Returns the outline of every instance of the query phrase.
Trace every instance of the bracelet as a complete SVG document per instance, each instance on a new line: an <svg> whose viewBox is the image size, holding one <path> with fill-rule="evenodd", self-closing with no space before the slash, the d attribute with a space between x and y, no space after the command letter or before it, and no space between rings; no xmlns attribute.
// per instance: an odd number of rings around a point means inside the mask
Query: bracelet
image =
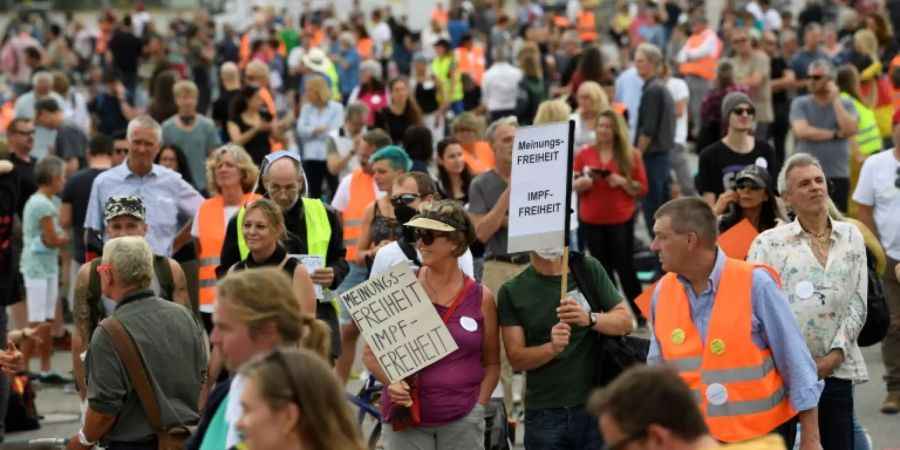
<svg viewBox="0 0 900 450"><path fill-rule="evenodd" d="M84 433L82 428L82 430L79 430L78 435L78 440L81 445L86 446L93 447L96 443L97 442L92 442L87 439Z"/></svg>

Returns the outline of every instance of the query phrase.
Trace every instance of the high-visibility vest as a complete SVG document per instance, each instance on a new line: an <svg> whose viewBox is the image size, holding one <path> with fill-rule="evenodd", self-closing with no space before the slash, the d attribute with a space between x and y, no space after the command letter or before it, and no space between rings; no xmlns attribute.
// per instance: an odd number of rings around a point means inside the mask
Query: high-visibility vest
<svg viewBox="0 0 900 450"><path fill-rule="evenodd" d="M770 267L727 258L721 276L711 314L705 343L691 319L689 300L684 287L672 272L662 278L654 316L654 332L664 360L676 370L692 391L713 437L722 442L738 442L766 435L796 415L791 405L781 376L769 349L760 350L751 338L752 318L751 295L753 271L756 267L766 268L778 279Z"/></svg>
<svg viewBox="0 0 900 450"><path fill-rule="evenodd" d="M268 88L262 87L259 91L260 98L266 106L267 110L273 116L273 120L277 120L277 115L278 115L273 96ZM270 137L270 152L275 152L283 149L284 145L273 137Z"/></svg>
<svg viewBox="0 0 900 450"><path fill-rule="evenodd" d="M331 83L331 87L333 98L333 100L340 102L342 98L340 90L340 79L339 74L333 62L329 60L327 66L325 75L329 77Z"/></svg>
<svg viewBox="0 0 900 450"><path fill-rule="evenodd" d="M463 157L472 174L478 174L492 169L495 167L495 163L493 151L489 144L484 141L476 141L472 149L464 148Z"/></svg>
<svg viewBox="0 0 900 450"><path fill-rule="evenodd" d="M599 38L596 27L596 21L594 13L591 11L587 11L583 10L577 14L576 19L578 26L578 31L582 42L593 42Z"/></svg>
<svg viewBox="0 0 900 450"><path fill-rule="evenodd" d="M455 56L457 63L457 74L468 73L476 83L480 86L485 70L485 61L483 49L480 46L473 44L471 51L461 46L455 50Z"/></svg>
<svg viewBox="0 0 900 450"><path fill-rule="evenodd" d="M900 67L900 55L897 55L891 60L887 74L889 80L891 80L892 86L892 105L895 112L900 110L900 88L893 88L893 78L894 70Z"/></svg>
<svg viewBox="0 0 900 450"><path fill-rule="evenodd" d="M325 206L320 200L302 197L304 216L306 227L307 254L312 255L317 255L322 257L323 261L326 261L328 245L331 235L331 229ZM242 226L246 208L242 207L239 211L237 217L237 230L238 244L241 260L245 260L250 253L243 235L242 230Z"/></svg>
<svg viewBox="0 0 900 450"><path fill-rule="evenodd" d="M371 38L366 37L359 40L357 44L357 50L359 54L361 60L371 59L373 54L373 48L374 44Z"/></svg>
<svg viewBox="0 0 900 450"><path fill-rule="evenodd" d="M620 102L613 102L611 106L614 110L614 111L624 118L624 116L627 110L627 108L625 104Z"/></svg>
<svg viewBox="0 0 900 450"><path fill-rule="evenodd" d="M361 227L366 207L377 199L372 175L365 172L360 168L356 168L351 174L350 191L349 203L346 208L342 213L342 222L344 243L346 250L346 259L350 262L355 264L356 258L358 251L358 244L361 233Z"/></svg>
<svg viewBox="0 0 900 450"><path fill-rule="evenodd" d="M685 44L688 50L692 50L701 47L708 37L715 39L716 44L716 49L713 54L702 58L686 61L680 64L679 69L682 75L692 75L706 79L711 81L715 79L716 67L719 56L721 52L722 43L712 30L707 29L700 33L691 35Z"/></svg>
<svg viewBox="0 0 900 450"><path fill-rule="evenodd" d="M442 27L447 25L449 17L448 11L440 9L433 9L431 16L431 20L436 21L441 24Z"/></svg>
<svg viewBox="0 0 900 450"><path fill-rule="evenodd" d="M449 55L439 58L435 58L432 62L432 68L434 73L442 83L442 89L447 89L443 86L449 86L450 82L450 73L454 63L453 57ZM454 102L462 100L464 96L461 78L461 73L458 69L454 71L454 89L451 95L451 101ZM443 97L444 92L439 92L439 99Z"/></svg>
<svg viewBox="0 0 900 450"><path fill-rule="evenodd" d="M221 251L226 231L227 224L224 219L225 204L223 198L220 194L203 202L199 208L197 225L200 232L198 238L200 250L199 255L199 305L213 305L215 301L216 273L216 268L220 263ZM259 198L257 194L245 194L241 202L242 206Z"/></svg>
<svg viewBox="0 0 900 450"><path fill-rule="evenodd" d="M855 136L860 152L865 155L870 155L878 152L882 150L882 140L876 120L874 111L858 100L846 94L841 93L841 97L853 101L858 117L858 130Z"/></svg>

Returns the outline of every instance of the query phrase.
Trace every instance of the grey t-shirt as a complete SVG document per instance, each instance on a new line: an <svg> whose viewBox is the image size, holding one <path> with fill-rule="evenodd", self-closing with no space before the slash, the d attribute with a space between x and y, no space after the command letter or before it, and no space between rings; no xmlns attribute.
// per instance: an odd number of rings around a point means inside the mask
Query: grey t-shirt
<svg viewBox="0 0 900 450"><path fill-rule="evenodd" d="M797 138L795 152L811 154L820 160L826 178L848 178L850 174L849 169L849 148L847 138L833 139L821 141L811 141ZM808 94L796 98L792 101L789 119L791 123L799 119L804 119L813 127L829 130L835 130L839 128L834 108L831 103L822 106L818 104L812 96ZM858 115L851 100L841 99L844 108L853 115Z"/></svg>
<svg viewBox="0 0 900 450"><path fill-rule="evenodd" d="M163 144L176 144L184 151L195 187L199 190L206 189L206 163L209 149L221 145L218 133L214 124L208 117L197 114L194 126L189 130L185 130L178 125L176 115L162 123Z"/></svg>
<svg viewBox="0 0 900 450"><path fill-rule="evenodd" d="M172 302L155 297L149 289L127 294L117 307L114 316L120 320L135 342L149 375L151 385L160 407L164 427L180 424L195 425L199 419L198 402L200 389L206 378L208 357L202 329L189 310ZM101 439L102 443L117 442L144 442L156 435L151 428L123 364L106 332L99 326L93 333L85 364L87 372L88 402L91 409L101 413L116 416L115 424Z"/></svg>
<svg viewBox="0 0 900 450"><path fill-rule="evenodd" d="M487 214L497 202L499 198L508 185L495 170L490 170L477 176L472 182L469 189L469 212L472 214ZM502 227L493 235L489 241L485 243L485 257L498 256L507 255L508 228Z"/></svg>

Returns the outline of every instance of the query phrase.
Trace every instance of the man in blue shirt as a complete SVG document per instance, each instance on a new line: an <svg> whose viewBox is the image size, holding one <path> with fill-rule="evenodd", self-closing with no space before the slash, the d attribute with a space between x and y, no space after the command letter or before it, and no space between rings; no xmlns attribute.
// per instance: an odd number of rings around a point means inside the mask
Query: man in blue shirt
<svg viewBox="0 0 900 450"><path fill-rule="evenodd" d="M677 279L684 289L690 304L690 318L705 346L715 303L727 257L716 244L717 233L715 214L701 198L691 197L669 201L656 212L655 236L650 249L658 254L664 271L677 274ZM801 449L819 448L819 433L817 407L823 384L818 378L815 364L796 323L792 312L775 278L764 267L753 270L751 294L751 340L761 350L770 350L775 368L782 378L787 397L794 410L799 411L799 422L801 426ZM672 298L659 298L663 282L659 282L652 295L649 319L653 330L647 364L661 365L666 363L656 331L656 312L659 302L676 301ZM797 420L793 419L773 431L782 435L789 447L793 449Z"/></svg>

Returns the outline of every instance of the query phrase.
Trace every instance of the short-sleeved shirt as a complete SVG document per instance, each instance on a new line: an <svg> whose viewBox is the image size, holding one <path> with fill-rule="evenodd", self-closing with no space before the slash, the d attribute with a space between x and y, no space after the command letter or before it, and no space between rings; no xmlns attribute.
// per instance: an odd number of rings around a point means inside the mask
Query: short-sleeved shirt
<svg viewBox="0 0 900 450"><path fill-rule="evenodd" d="M88 105L88 110L93 114L97 116L97 127L99 132L108 135L112 135L115 131L126 130L128 122L123 113L118 99L111 95L104 93L99 93Z"/></svg>
<svg viewBox="0 0 900 450"><path fill-rule="evenodd" d="M11 153L8 156L8 160L13 164L19 185L18 203L15 211L21 219L24 211L25 204L32 194L37 191L37 186L35 173L36 159L32 157L28 162Z"/></svg>
<svg viewBox="0 0 900 450"><path fill-rule="evenodd" d="M827 59L827 55L818 50L815 52L809 52L802 48L795 52L790 61L790 67L794 72L797 80L804 80L807 76L809 65L814 61L818 59ZM805 95L806 89L800 89Z"/></svg>
<svg viewBox="0 0 900 450"><path fill-rule="evenodd" d="M634 138L635 145L641 135L652 137L645 154L664 153L669 152L674 147L675 139L675 106L673 97L664 84L654 78L645 82L642 93L638 113L637 131Z"/></svg>
<svg viewBox="0 0 900 450"><path fill-rule="evenodd" d="M735 80L740 83L747 78L756 74L761 74L763 77L761 84L754 88L751 88L751 97L755 105L756 111L755 120L760 123L771 123L774 118L774 114L772 102L771 79L771 70L769 58L763 51L752 51L751 57L745 60L738 56L736 56L730 60L733 64Z"/></svg>
<svg viewBox="0 0 900 450"><path fill-rule="evenodd" d="M70 204L71 208L74 252L73 256L76 261L80 263L85 263L85 244L82 238L84 229L84 221L88 207L91 188L96 177L107 169L86 168L73 174L67 181L62 193L62 203Z"/></svg>
<svg viewBox="0 0 900 450"><path fill-rule="evenodd" d="M527 372L525 402L527 409L533 410L584 405L593 386L599 349L597 335L589 328L572 325L569 345L549 363ZM525 337L525 347L533 347L550 343L551 328L559 322L556 309L559 303L561 277L544 275L537 272L532 265L528 265L523 271L503 284L498 291L498 320L501 327L514 326L522 327ZM585 262L592 276L590 285L602 303L603 311L607 311L620 303L622 298L598 261L588 256ZM579 290L571 273L568 279L569 295L579 301L586 310L590 310L586 300Z"/></svg>
<svg viewBox="0 0 900 450"><path fill-rule="evenodd" d="M198 405L200 388L206 379L208 357L201 327L188 309L175 303L155 297L152 291L148 289L126 294L116 307L113 316L119 319L133 339L149 374L154 393L159 400L162 419L165 426L196 424L199 418ZM102 443L117 442L146 442L156 435L152 430L123 364L114 347L110 337L100 326L93 333L85 362L87 377L89 407L96 412L115 416L116 420L112 427L101 439Z"/></svg>
<svg viewBox="0 0 900 450"><path fill-rule="evenodd" d="M173 116L162 123L163 144L174 144L180 147L184 153L187 160L188 167L195 186L198 190L206 189L206 161L209 153L209 149L218 147L221 143L216 127L210 119L202 115L197 115L193 125L188 131L178 125L178 118Z"/></svg>
<svg viewBox="0 0 900 450"><path fill-rule="evenodd" d="M830 178L848 178L850 174L849 169L849 147L847 138L843 138L820 141L811 141L798 138L796 142L795 152L813 154L821 163L824 174ZM838 130L839 126L834 108L830 102L823 106L817 103L811 95L804 95L794 99L791 105L790 114L790 123L803 118L813 127L828 130ZM844 108L854 116L858 116L853 103L850 99L840 98Z"/></svg>
<svg viewBox="0 0 900 450"><path fill-rule="evenodd" d="M508 183L504 181L496 170L490 170L477 176L472 182L469 189L469 200L470 198L469 211L472 214L487 214L497 202L499 198L507 187ZM501 227L485 244L485 257L500 256L508 255L507 245L508 241L508 228Z"/></svg>
<svg viewBox="0 0 900 450"><path fill-rule="evenodd" d="M720 140L701 151L698 162L697 187L701 194L709 192L718 196L735 188L735 178L738 172L745 167L752 164L766 168L773 180L777 178L774 150L766 141L755 140L753 149L745 154L737 153Z"/></svg>
<svg viewBox="0 0 900 450"><path fill-rule="evenodd" d="M41 241L43 233L40 221L47 216L51 218L57 233L62 232L58 222L60 201L57 197L49 198L38 191L30 197L26 203L22 219L23 233L23 250L20 265L20 272L27 278L48 278L58 274L59 270L58 260L59 256L59 249L46 247Z"/></svg>
<svg viewBox="0 0 900 450"><path fill-rule="evenodd" d="M679 78L671 77L666 82L666 86L673 98L673 100L676 104L680 101L686 101L684 112L681 117L676 117L676 124L674 142L683 145L687 143L688 129L688 110L687 103L690 95L688 86L686 82Z"/></svg>
<svg viewBox="0 0 900 450"><path fill-rule="evenodd" d="M83 164L89 147L89 141L85 132L74 123L66 120L56 131L56 135L54 148L55 150L55 155L65 160L75 158L79 160L79 164Z"/></svg>
<svg viewBox="0 0 900 450"><path fill-rule="evenodd" d="M127 160L121 164L100 174L95 180L91 190L90 198L84 224L85 228L103 231L105 236L105 226L104 213L106 201L114 195L130 195L140 197L145 205L148 230L146 239L155 254L172 257L173 241L178 231L178 213L193 218L204 198L176 172L155 164L147 175L140 177L132 173Z"/></svg>
<svg viewBox="0 0 900 450"><path fill-rule="evenodd" d="M873 155L866 159L861 171L852 200L863 205L872 206L874 218L880 241L888 256L894 259L900 260L900 191L895 182L900 172L900 161L894 154L898 151L894 149Z"/></svg>

